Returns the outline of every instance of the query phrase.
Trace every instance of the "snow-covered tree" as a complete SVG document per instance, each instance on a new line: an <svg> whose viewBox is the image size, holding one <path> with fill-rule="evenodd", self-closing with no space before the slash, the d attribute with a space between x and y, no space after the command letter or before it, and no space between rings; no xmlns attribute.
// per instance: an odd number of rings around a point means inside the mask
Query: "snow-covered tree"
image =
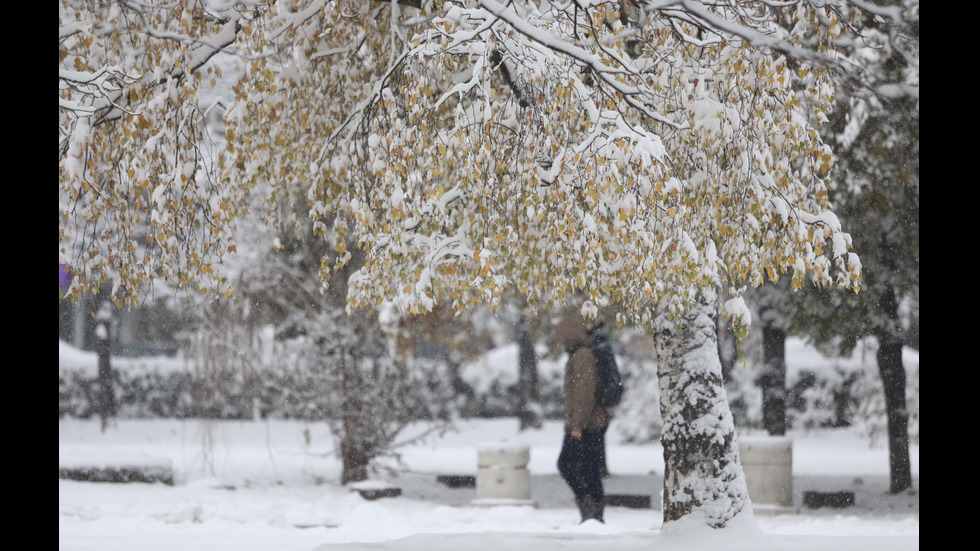
<svg viewBox="0 0 980 551"><path fill-rule="evenodd" d="M242 99L226 118L238 153L235 176L278 182L311 179L310 198L315 219L345 213L317 227L345 255L347 235L353 235L366 256L364 265L348 282L351 306L377 306L388 299L409 311L428 310L436 301L450 296L456 308L498 303L509 288L517 288L533 304L558 306L575 293L586 293L583 315L593 316L600 302L609 299L626 320L653 325L662 343L660 361L665 441L675 444L665 496L665 521L703 511L710 526L723 526L748 504L729 413L726 417L715 338L694 341L715 362L693 362L684 350L700 332L689 323L673 333L679 315L698 311L689 321L715 320L714 289L723 281L736 289L788 271L798 287L808 275L818 283L852 286L861 268L828 204L824 179L833 157L811 124L829 113L835 87L828 71L807 65L680 14L606 2L568 5L483 1L430 3L423 9L364 1L281 6L256 43L256 59L239 90ZM801 3L792 14L799 22L777 38L784 45L822 38L827 45L844 24L831 12L814 33L811 6ZM704 22L741 21L750 14L723 6L705 7ZM708 441L720 442L692 462L677 459ZM763 16L754 33L779 33L784 28ZM682 397L701 390L710 399L694 403ZM742 311L737 293L727 312L738 317ZM697 425L718 407L715 425Z"/></svg>
<svg viewBox="0 0 980 551"><path fill-rule="evenodd" d="M317 275L327 245L316 236L285 225L268 249L242 268L236 279L237 308L225 308L225 303L208 302L202 310L199 328L188 350L196 369L210 369L218 377L243 376L252 381L277 381L276 400L294 403L290 409L303 411L304 417L325 422L334 436L342 467L341 484L365 480L384 458L398 455L396 441L411 422L429 420L430 429L416 438L447 429L452 414L452 382L447 361L439 358L401 358L391 345L377 312L364 310L345 312L344 282L348 274L336 272L331 293L321 293ZM278 404L255 404L260 409L280 409Z"/></svg>
<svg viewBox="0 0 980 551"><path fill-rule="evenodd" d="M852 297L816 292L809 293L794 305L798 325L816 343L838 342L842 352L849 353L863 336L872 336L878 339L878 365L884 390L888 424L892 494L912 487L908 445L908 411L906 405L906 374L901 357L908 328L902 321L902 308L918 305L918 196L918 107L905 100L875 106L852 144L842 150L842 188L833 193L842 217L851 223L858 236L855 240L862 248L866 262L861 293Z"/></svg>
<svg viewBox="0 0 980 551"><path fill-rule="evenodd" d="M903 361L903 350L910 325L902 310L918 309L919 261L919 97L889 88L884 93L871 95L848 91L824 132L837 153L838 163L835 169L836 186L830 192L839 214L855 233L855 246L861 251L865 266L859 294L826 293L817 288L797 297L789 309L799 330L815 343L838 342L841 352L850 353L862 338L870 336L878 340L877 361L883 390L887 424L891 493L909 490L912 485L909 443L906 370ZM903 37L906 43L897 43L883 21L870 19L863 24L867 41L854 51L861 63L895 82L906 83L908 87L918 84L918 29L916 24ZM908 0L891 2L895 5L917 10L917 2Z"/></svg>
<svg viewBox="0 0 980 551"><path fill-rule="evenodd" d="M723 284L731 294L722 311L747 328L740 289L785 275L799 288L807 278L819 285L856 286L861 265L828 202L826 179L834 160L814 126L828 118L838 83L869 81L877 89L893 86L870 73L853 74L835 46L862 38L846 2L606 1L434 0L430 1L314 0L253 4L244 9L225 3L179 3L167 13L197 13L203 40L176 41L200 56L228 24L239 30L236 49L251 62L236 89L238 100L225 116L232 156L213 164L212 180L189 180L198 164L166 164L169 185L139 188L155 200L173 189L193 188L187 205L163 201L163 212L222 213L222 224L248 204L234 199L260 181L274 186L268 205L279 206L299 182L311 182L307 195L315 232L334 247L320 267L325 282L357 252L365 259L348 281L347 301L352 309L392 302L406 312L425 312L444 299L460 310L484 303L496 308L508 290L523 294L531 305L560 306L570 295L586 294L581 314L590 318L607 299L626 321L649 325L658 337L666 441L679 450L703 450L696 463L670 453L664 511L666 523L697 512L711 527L723 527L748 504L721 382L715 332L703 330L718 312L715 290ZM171 186L169 182L220 182L214 189L232 194L229 211L193 204L203 186ZM166 101L197 57L160 69L170 94L151 96ZM193 235L162 235L153 242L222 254ZM166 274L202 257L166 253L148 259ZM76 274L103 273L83 241ZM62 217L62 234L71 236L86 218L71 210ZM64 173L79 181L77 148L61 156ZM63 124L66 143L87 145L83 126ZM861 4L894 25L902 22L901 11ZM69 185L69 205L86 188L84 183ZM205 217L208 233L220 227ZM708 399L689 400L691 391Z"/></svg>

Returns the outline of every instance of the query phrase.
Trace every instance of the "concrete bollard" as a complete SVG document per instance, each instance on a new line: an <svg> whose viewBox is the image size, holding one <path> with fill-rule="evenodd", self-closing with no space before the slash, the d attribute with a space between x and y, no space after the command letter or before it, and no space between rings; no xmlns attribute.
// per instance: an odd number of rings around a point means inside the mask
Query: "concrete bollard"
<svg viewBox="0 0 980 551"><path fill-rule="evenodd" d="M793 505L792 440L786 437L759 436L759 437L739 438L739 454L754 512L763 515L772 515L799 512Z"/></svg>
<svg viewBox="0 0 980 551"><path fill-rule="evenodd" d="M530 474L527 467L530 457L529 445L498 443L482 443L477 445L478 459L478 468L476 480L476 498L470 503L479 506L510 505L535 505L531 498Z"/></svg>

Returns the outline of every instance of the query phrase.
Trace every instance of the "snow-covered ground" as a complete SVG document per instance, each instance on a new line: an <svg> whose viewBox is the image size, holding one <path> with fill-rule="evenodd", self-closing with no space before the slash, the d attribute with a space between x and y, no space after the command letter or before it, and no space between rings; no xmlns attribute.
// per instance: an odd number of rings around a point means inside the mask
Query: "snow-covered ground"
<svg viewBox="0 0 980 551"><path fill-rule="evenodd" d="M97 420L59 420L59 462L62 468L83 465L149 464L172 467L175 485L136 483L124 484L59 480L59 546L60 550L299 551L350 549L446 550L499 549L761 549L887 551L918 549L919 515L918 486L918 446L911 447L915 490L895 496L887 495L887 449L871 449L863 436L851 429L793 433L794 504L799 513L773 516L755 515L746 525L720 531L691 530L672 535L662 533L659 500L664 461L660 445L626 445L612 439L609 444L607 492L651 495L653 509L607 508L605 524L580 524L570 493L557 476L556 464L562 430L558 422L548 422L541 429L519 432L516 419L463 420L456 431L403 449L399 474L379 474L371 482L401 487L400 497L369 500L339 483L340 468L326 424L280 421L121 420L102 433ZM477 474L477 445L491 441L529 445L534 506L475 507L473 488L450 489L435 482L436 474ZM855 505L842 509L811 509L800 506L803 490L855 491Z"/></svg>
<svg viewBox="0 0 980 551"><path fill-rule="evenodd" d="M290 421L117 420L103 433L97 420L60 419L59 424L59 466L63 468L134 465L172 471L175 483L101 483L59 479L59 549L111 551L325 551L371 549L410 551L557 549L648 549L684 551L827 551L907 551L919 548L919 445L911 445L914 490L897 495L888 495L888 453L881 443L871 447L867 431L857 428L792 431L793 514L766 515L766 506L756 503L755 514L721 531L682 527L676 534L662 531L660 500L664 459L660 445L624 443L615 424L632 422L623 413L609 430L607 493L650 496L652 509L607 507L604 523L579 524L571 493L557 474L556 464L562 435L560 423L548 420L542 428L521 432L514 418L461 420L454 431L400 448L401 463L389 462L367 485L400 487L400 497L369 500L340 483L340 465L327 424ZM475 507L475 488L448 488L435 480L438 475L477 475L477 446L503 442L529 446L532 506ZM517 360L513 346L501 348L463 371L476 387L483 378L505 378ZM839 367L809 347L788 343L788 370ZM114 369L163 371L187 369L183 362L172 358L113 358ZM803 507L803 491L854 492L854 505L840 509ZM96 356L59 342L59 367L96 373ZM543 360L539 370L547 377L562 363ZM417 425L402 435L405 442L424 428ZM739 439L761 436L741 429Z"/></svg>

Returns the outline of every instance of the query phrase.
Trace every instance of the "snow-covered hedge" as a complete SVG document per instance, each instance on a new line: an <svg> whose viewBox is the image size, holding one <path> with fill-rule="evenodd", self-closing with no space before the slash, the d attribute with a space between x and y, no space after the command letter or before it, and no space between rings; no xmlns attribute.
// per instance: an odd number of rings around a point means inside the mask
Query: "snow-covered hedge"
<svg viewBox="0 0 980 551"><path fill-rule="evenodd" d="M113 370L119 418L169 417L174 418L206 417L243 419L255 417L316 419L330 413L315 398L317 384L332 384L328 381L292 380L286 376L245 377L239 373L218 379L197 374L178 359L162 357L133 359L113 357ZM873 441L883 443L886 426L881 382L877 370L874 340L862 342L850 358L829 358L796 338L787 339L788 425L792 430L852 425L861 426ZM479 360L459 366L458 377L468 388L460 390L453 408L466 417L516 416L519 412L516 344L496 347ZM662 427L655 362L647 356L626 354L618 356L626 387L623 403L615 409L610 431L623 441L640 443L658 440ZM59 357L59 416L86 418L95 415L97 394L95 354L76 350L62 342ZM756 382L760 367L748 357L744 363L736 363L726 389L737 426L761 429L761 390ZM540 403L535 406L545 418L560 419L562 414L562 379L565 356L556 359L538 358L538 379ZM906 348L904 362L908 375L907 390L910 438L918 440L918 352Z"/></svg>
<svg viewBox="0 0 980 551"><path fill-rule="evenodd" d="M883 389L876 361L877 341L871 338L862 340L849 357L832 357L825 355L800 339L791 337L786 342L787 384L787 423L790 428L804 430L823 427L860 426L874 444L885 444L886 422ZM757 382L761 369L760 361L749 357L744 364L736 363L726 388L738 426L761 428L762 394ZM909 418L909 435L913 442L918 442L919 392L919 356L916 350L906 347L903 352L903 363L907 374L906 395Z"/></svg>
<svg viewBox="0 0 980 551"><path fill-rule="evenodd" d="M875 357L877 343L873 338L862 341L850 357L828 357L799 338L791 337L786 340L787 381L787 423L789 428L800 430L857 425L867 434L872 445L886 445L886 424L883 391ZM635 356L619 358L627 388L623 403L615 410L610 430L627 442L650 442L659 438L663 426L659 410L659 390L655 363L652 359ZM758 380L762 366L750 351L746 351L745 362L736 363L726 384L729 401L737 426L756 429L762 429L762 395ZM909 415L909 436L914 443L919 441L919 360L917 351L905 347L903 361L907 375L906 396Z"/></svg>
<svg viewBox="0 0 980 551"><path fill-rule="evenodd" d="M200 372L181 359L160 356L152 358L112 358L113 389L117 406L116 417L129 419L148 418L194 418L239 419L263 418L319 420L340 414L327 389L337 381L328 374L311 372L263 372L233 371L224 373ZM97 379L97 358L94 353L81 351L59 340L59 417L86 418L98 415L99 389ZM449 414L452 404L440 404L428 409L436 415ZM419 370L434 371L433 366L420 364Z"/></svg>

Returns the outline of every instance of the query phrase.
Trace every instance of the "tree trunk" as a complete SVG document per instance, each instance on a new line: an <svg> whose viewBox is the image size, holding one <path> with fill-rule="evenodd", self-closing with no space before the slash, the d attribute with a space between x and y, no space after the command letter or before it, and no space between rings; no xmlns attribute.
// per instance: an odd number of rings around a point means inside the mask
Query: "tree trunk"
<svg viewBox="0 0 980 551"><path fill-rule="evenodd" d="M345 485L351 482L358 482L368 479L369 454L360 446L358 440L345 434L341 442L342 467L341 484Z"/></svg>
<svg viewBox="0 0 980 551"><path fill-rule="evenodd" d="M905 367L902 363L902 349L905 341L895 333L884 332L878 339L878 351L876 355L881 382L885 397L885 415L888 421L888 452L889 492L896 494L912 488L912 470L909 455L909 413L905 401ZM898 327L898 301L891 286L887 285L878 298L878 309L895 324L890 327Z"/></svg>
<svg viewBox="0 0 980 551"><path fill-rule="evenodd" d="M661 409L664 425L661 441L664 449L665 470L663 501L663 520L665 524L695 513L702 513L707 526L720 529L750 505L746 481L739 459L734 423L724 388L718 351L716 317L716 292L703 291L698 303L680 318L671 323L662 312L654 320L654 333L657 357Z"/></svg>
<svg viewBox="0 0 980 551"><path fill-rule="evenodd" d="M722 370L723 380L727 385L732 379L732 371L738 358L737 344L732 324L722 319L717 319L719 336L718 340L719 354Z"/></svg>
<svg viewBox="0 0 980 551"><path fill-rule="evenodd" d="M111 336L112 304L104 293L100 295L98 308L96 312L95 341L95 349L98 360L98 370L99 396L98 411L101 422L101 429L103 433L106 429L110 418L114 417L117 408L113 385L113 381L110 358L111 354Z"/></svg>
<svg viewBox="0 0 980 551"><path fill-rule="evenodd" d="M341 405L339 434L342 469L341 485L368 479L370 463L374 456L370 436L365 426L367 411L363 402L368 397L363 395L364 388L358 351L352 347L340 350L337 356L338 365L328 368L336 369L340 377L340 395ZM349 281L352 273L363 265L363 254L359 247L349 247L352 251L352 259L341 269L333 272L326 293L326 305L342 312L345 307ZM363 329L365 322L366 311L359 310L347 316L344 322L350 326ZM320 346L337 346L328 344L326 339L337 337L333 335L323 335L325 340Z"/></svg>
<svg viewBox="0 0 980 551"><path fill-rule="evenodd" d="M341 403L339 434L340 446L340 456L342 465L341 484L345 485L349 483L362 481L368 479L368 468L372 455L367 443L367 436L364 432L365 412L362 380L356 352L345 348L343 344L329 344L324 338L320 347L337 346L330 354L324 352L323 357L333 357L336 363L335 367L339 375L339 395ZM354 324L353 319L348 320Z"/></svg>
<svg viewBox="0 0 980 551"><path fill-rule="evenodd" d="M774 323L766 323L763 327L763 371L760 378L762 393L762 408L763 426L771 436L784 436L786 431L786 376L785 345L786 335L784 331Z"/></svg>
<svg viewBox="0 0 980 551"><path fill-rule="evenodd" d="M879 337L879 345L876 358L883 386L887 423L890 481L890 493L894 494L910 489L912 485L909 449L908 422L908 413L906 399L906 377L902 357L904 341L900 336L892 334ZM878 300L879 307L888 318L894 320L898 320L898 307L894 292L888 287Z"/></svg>
<svg viewBox="0 0 980 551"><path fill-rule="evenodd" d="M877 362L883 384L887 421L890 480L890 493L895 494L910 489L912 485L909 449L908 424L908 414L905 395L906 385L906 376L902 359L903 340L899 337L892 336L881 340L877 353Z"/></svg>
<svg viewBox="0 0 980 551"><path fill-rule="evenodd" d="M788 285L788 278L782 278L778 284L768 281L758 289L759 302L759 316L762 329L763 361L762 371L757 381L762 391L762 420L764 428L772 436L784 436L787 428L786 416L787 400L786 377L786 335L785 328L787 324L781 313L779 305L783 294L791 292Z"/></svg>
<svg viewBox="0 0 980 551"><path fill-rule="evenodd" d="M358 482L368 479L368 467L372 456L371 450L367 449L367 437L364 433L363 421L364 409L361 396L359 390L361 386L358 382L359 375L356 371L357 365L349 356L341 360L341 395L342 399L341 414L341 459L342 465L341 484L345 485L351 482Z"/></svg>
<svg viewBox="0 0 980 551"><path fill-rule="evenodd" d="M524 430L528 428L540 428L542 423L536 406L540 400L538 385L537 360L533 344L527 324L526 317L522 314L519 320L517 328L517 340L519 348L519 396L520 430Z"/></svg>

